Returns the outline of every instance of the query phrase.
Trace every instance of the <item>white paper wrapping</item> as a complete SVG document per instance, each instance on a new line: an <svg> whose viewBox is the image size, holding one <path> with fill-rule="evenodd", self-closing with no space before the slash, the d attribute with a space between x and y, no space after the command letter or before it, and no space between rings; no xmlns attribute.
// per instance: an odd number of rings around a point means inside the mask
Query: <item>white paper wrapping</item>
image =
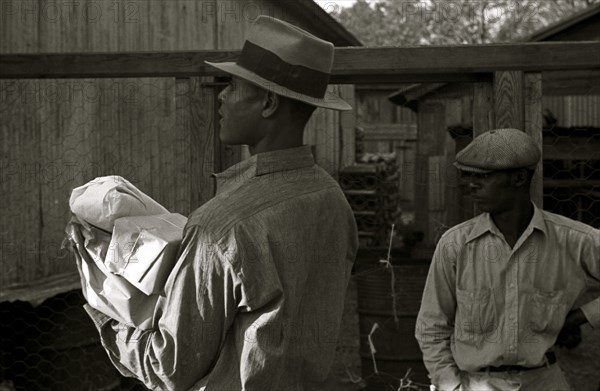
<svg viewBox="0 0 600 391"><path fill-rule="evenodd" d="M154 313L165 284L174 266L187 219L183 215L171 213L123 178L115 176L98 178L73 190L70 201L73 217L65 229L74 255L80 275L83 294L91 306L122 323L142 329L149 329L155 326Z"/></svg>
<svg viewBox="0 0 600 391"><path fill-rule="evenodd" d="M97 178L73 190L70 199L70 209L79 219L111 233L115 222L117 218L127 216L156 215L170 213L164 207L146 195L125 179L119 176L106 176Z"/></svg>
<svg viewBox="0 0 600 391"><path fill-rule="evenodd" d="M164 214L166 215L126 217L116 219L108 252L104 262L109 271L122 276L138 289L148 295L155 293L159 294L163 292L164 285L174 265L186 222L187 218L179 214Z"/></svg>

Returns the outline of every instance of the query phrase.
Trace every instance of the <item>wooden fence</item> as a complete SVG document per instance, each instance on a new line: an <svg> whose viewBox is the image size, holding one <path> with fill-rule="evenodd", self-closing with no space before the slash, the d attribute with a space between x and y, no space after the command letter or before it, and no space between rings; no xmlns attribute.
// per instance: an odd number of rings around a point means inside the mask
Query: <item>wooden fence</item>
<svg viewBox="0 0 600 391"><path fill-rule="evenodd" d="M337 48L331 82L339 84L437 82L472 82L474 98L472 112L474 128L478 133L494 127L515 127L523 129L541 143L542 126L541 97L544 91L542 80L564 80L565 71L581 75L570 83L589 83L585 75L597 77L600 66L600 42L561 42L557 43L527 43L521 44L391 48ZM0 79L168 78L164 87L174 89L174 102L147 102L156 109L174 104L175 127L171 135L159 133L151 140L133 140L152 151L152 161L143 167L159 170L173 182L172 192L162 195L168 204L179 205L182 210L200 204L212 195L212 184L207 174L219 168L223 152L210 129L216 114L214 77L221 74L204 64L204 60L215 61L232 61L238 57L239 51L208 50L189 52L50 54L0 54ZM2 233L11 243L33 241L41 246L31 248L40 269L57 268L55 260L40 256L46 238L56 247L60 238L52 229L54 195L41 193L34 177L22 178L27 193L12 196L15 202L7 212L11 219L10 224L4 224ZM417 136L414 186L419 198L416 211L417 221L427 227L430 223L430 204L439 203L441 189L436 189L436 176L444 175L439 160L448 153L436 132L420 132ZM61 126L56 126L56 132L48 135L40 145L31 143L31 135L24 135L18 144L3 147L4 153L42 154L51 161L56 145L64 143L71 144L75 159L89 159L94 150L78 150L82 138L97 139L89 147L103 148L99 140L103 133L83 129L81 135L61 134ZM17 274L23 271L23 263L28 255L2 245L1 270ZM3 166L2 191L3 197L14 192L7 176L11 168ZM49 106L45 110L44 120L61 121L76 120L63 118ZM166 143L172 150L170 155L179 156L178 160L162 159L158 148ZM543 183L538 179L533 190L534 199L541 204ZM345 129L340 142L344 145L353 145L352 129ZM19 120L29 121L32 115L24 104ZM29 281L21 279L24 283L14 289L30 287ZM338 152L351 157L351 152L341 147ZM46 215L38 213L46 207ZM122 145L126 149L133 145ZM541 167L537 175L541 178Z"/></svg>

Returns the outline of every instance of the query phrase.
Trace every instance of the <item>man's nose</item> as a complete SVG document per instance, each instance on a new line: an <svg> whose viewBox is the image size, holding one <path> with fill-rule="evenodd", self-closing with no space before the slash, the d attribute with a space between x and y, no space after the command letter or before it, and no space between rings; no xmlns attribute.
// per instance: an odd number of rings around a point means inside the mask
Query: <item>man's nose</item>
<svg viewBox="0 0 600 391"><path fill-rule="evenodd" d="M217 101L222 104L225 98L227 88L225 88L219 93L217 97Z"/></svg>
<svg viewBox="0 0 600 391"><path fill-rule="evenodd" d="M476 189L480 187L481 186L472 179L474 178L470 178L468 183L469 189Z"/></svg>

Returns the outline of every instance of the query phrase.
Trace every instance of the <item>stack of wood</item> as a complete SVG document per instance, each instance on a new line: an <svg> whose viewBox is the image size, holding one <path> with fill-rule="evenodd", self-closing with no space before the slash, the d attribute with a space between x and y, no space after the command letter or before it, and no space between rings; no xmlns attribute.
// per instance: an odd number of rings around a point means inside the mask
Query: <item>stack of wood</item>
<svg viewBox="0 0 600 391"><path fill-rule="evenodd" d="M361 160L366 161L347 167L340 172L339 177L340 185L353 210L359 233L360 247L387 246L392 224L396 224L400 217L399 208L398 169L394 154L364 154Z"/></svg>

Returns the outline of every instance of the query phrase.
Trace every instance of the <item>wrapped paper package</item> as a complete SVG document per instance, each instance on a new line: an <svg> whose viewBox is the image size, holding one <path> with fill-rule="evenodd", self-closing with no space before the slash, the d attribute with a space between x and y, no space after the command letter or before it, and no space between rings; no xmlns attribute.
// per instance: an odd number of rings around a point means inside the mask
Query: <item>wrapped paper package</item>
<svg viewBox="0 0 600 391"><path fill-rule="evenodd" d="M81 280L82 291L86 299L91 306L119 322L142 329L150 329L153 325L153 313L160 295L156 294L149 296L143 293L121 276L113 274L106 267L103 262L111 239L110 235L103 231L78 220L75 216L66 228L75 257Z"/></svg>
<svg viewBox="0 0 600 391"><path fill-rule="evenodd" d="M164 285L174 265L187 218L179 214L164 214L166 215L126 217L116 219L109 250L105 259L105 265L111 272L122 276L133 285L147 295L163 293Z"/></svg>
<svg viewBox="0 0 600 391"><path fill-rule="evenodd" d="M151 329L155 324L153 317L156 306L168 277L174 266L187 219L182 215L170 213L164 208L121 177L102 177L72 191L71 202L73 216L66 228L67 237L75 256L81 279L82 290L86 299L91 306L122 323L142 329ZM122 217L124 213L134 213L134 215Z"/></svg>
<svg viewBox="0 0 600 391"><path fill-rule="evenodd" d="M127 180L119 176L106 176L97 178L73 190L70 199L70 209L79 219L111 233L115 221L118 217L131 216L167 214L168 210L138 189Z"/></svg>

